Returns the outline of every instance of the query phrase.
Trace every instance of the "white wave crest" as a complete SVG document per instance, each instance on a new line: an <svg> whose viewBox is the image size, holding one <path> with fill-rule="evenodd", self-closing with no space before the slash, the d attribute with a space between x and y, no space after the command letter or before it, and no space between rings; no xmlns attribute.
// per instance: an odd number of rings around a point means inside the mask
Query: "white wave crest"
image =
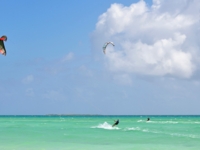
<svg viewBox="0 0 200 150"><path fill-rule="evenodd" d="M198 138L199 140L200 136L191 134L182 134L176 133L172 133L169 135L174 136L185 137L194 138Z"/></svg>
<svg viewBox="0 0 200 150"><path fill-rule="evenodd" d="M129 127L131 128L126 128L125 131L130 130L137 130L138 131L142 129L138 127Z"/></svg>
<svg viewBox="0 0 200 150"><path fill-rule="evenodd" d="M174 121L149 121L146 123L150 123L161 124L178 124L180 122Z"/></svg>
<svg viewBox="0 0 200 150"><path fill-rule="evenodd" d="M136 122L146 122L143 120L139 120Z"/></svg>

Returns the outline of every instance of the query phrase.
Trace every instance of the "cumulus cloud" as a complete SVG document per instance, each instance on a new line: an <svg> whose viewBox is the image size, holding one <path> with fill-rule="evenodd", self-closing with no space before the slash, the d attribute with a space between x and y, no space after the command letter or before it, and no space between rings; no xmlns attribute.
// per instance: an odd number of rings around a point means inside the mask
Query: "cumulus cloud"
<svg viewBox="0 0 200 150"><path fill-rule="evenodd" d="M179 0L175 1L171 0L166 1L162 0L153 0L152 6L148 6L145 1L141 0L140 2L134 3L129 6L125 6L121 4L112 4L108 10L100 16L96 26L96 28L92 35L93 52L99 56L103 56L106 68L111 71L117 73L122 74L123 78L124 78L123 74L138 74L156 76L170 76L182 78L190 78L199 68L199 63L198 59L200 55L199 52L199 25L200 27L199 12L200 4L198 0ZM107 53L104 57L100 49L106 41L112 41L115 43L115 47L107 47Z"/></svg>

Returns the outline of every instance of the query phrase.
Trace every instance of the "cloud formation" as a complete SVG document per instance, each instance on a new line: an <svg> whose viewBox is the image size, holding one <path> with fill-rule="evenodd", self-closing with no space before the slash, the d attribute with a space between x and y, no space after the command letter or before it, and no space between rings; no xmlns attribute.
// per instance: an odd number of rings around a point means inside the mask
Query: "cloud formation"
<svg viewBox="0 0 200 150"><path fill-rule="evenodd" d="M112 4L108 10L100 16L96 26L96 28L92 35L92 41L94 52L98 55L102 52L100 49L105 42L112 41L115 43L116 47L107 47L107 53L104 57L105 65L109 71L121 74L137 74L155 76L169 76L181 78L191 78L198 69L199 67L199 63L198 59L200 55L199 52L199 38L200 40L199 29L200 24L199 17L199 1L195 0L192 1L188 0L183 1L179 0L175 1L171 0L167 1L161 0L154 0L152 6L149 6L142 0L129 6L124 6L120 4Z"/></svg>

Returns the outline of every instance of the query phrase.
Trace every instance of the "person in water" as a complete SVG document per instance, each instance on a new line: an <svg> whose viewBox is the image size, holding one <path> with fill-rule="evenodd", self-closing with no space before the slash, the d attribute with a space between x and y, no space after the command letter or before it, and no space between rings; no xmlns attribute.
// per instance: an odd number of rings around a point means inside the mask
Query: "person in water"
<svg viewBox="0 0 200 150"><path fill-rule="evenodd" d="M150 118L147 118L147 121L150 121Z"/></svg>
<svg viewBox="0 0 200 150"><path fill-rule="evenodd" d="M119 124L119 119L116 121L115 122L112 126L113 127Z"/></svg>

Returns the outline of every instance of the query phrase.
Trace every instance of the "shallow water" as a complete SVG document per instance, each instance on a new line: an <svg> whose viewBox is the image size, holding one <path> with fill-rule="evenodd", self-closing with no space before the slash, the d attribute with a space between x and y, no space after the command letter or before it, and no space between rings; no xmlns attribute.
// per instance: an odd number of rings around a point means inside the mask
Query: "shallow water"
<svg viewBox="0 0 200 150"><path fill-rule="evenodd" d="M147 116L57 116L0 116L0 150L88 150L93 149L98 150L102 149L113 150L175 150L200 150L200 116L148 116L152 119L147 122ZM116 119L120 120L119 126L111 127Z"/></svg>

